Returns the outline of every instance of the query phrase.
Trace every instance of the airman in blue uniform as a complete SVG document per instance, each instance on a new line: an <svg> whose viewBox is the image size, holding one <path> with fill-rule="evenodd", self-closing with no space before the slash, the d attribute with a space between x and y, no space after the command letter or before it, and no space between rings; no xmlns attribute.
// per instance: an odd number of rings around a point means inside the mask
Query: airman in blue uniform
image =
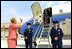
<svg viewBox="0 0 72 49"><path fill-rule="evenodd" d="M54 23L50 33L52 46L54 48L58 48L56 47L61 48L62 48L62 42L63 32L61 28L59 27L58 22L59 21L54 21L53 23Z"/></svg>
<svg viewBox="0 0 72 49"><path fill-rule="evenodd" d="M27 23L27 30L26 28L24 32L25 44L26 48L28 48L28 45L31 49L32 47L32 37L33 31L32 33L33 28L32 30L31 25L30 23Z"/></svg>

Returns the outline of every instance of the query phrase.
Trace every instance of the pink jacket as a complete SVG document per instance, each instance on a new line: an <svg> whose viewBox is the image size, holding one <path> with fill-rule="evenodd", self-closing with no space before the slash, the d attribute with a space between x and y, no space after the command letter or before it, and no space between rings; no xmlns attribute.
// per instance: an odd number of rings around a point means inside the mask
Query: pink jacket
<svg viewBox="0 0 72 49"><path fill-rule="evenodd" d="M21 25L18 24L10 23L9 28L9 32L8 39L16 39L17 29L20 28Z"/></svg>

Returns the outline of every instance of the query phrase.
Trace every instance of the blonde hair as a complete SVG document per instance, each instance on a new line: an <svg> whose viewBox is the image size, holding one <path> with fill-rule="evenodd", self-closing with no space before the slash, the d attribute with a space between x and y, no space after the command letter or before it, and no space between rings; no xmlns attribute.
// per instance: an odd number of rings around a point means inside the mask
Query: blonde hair
<svg viewBox="0 0 72 49"><path fill-rule="evenodd" d="M16 19L15 17L14 17L10 19L10 20L13 24Z"/></svg>

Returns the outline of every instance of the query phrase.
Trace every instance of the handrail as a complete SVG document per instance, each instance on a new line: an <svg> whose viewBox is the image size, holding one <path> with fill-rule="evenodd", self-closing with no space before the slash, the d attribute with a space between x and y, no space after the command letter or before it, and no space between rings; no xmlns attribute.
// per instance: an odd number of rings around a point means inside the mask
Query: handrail
<svg viewBox="0 0 72 49"><path fill-rule="evenodd" d="M41 39L42 34L41 32L40 37ZM43 32L44 27L42 30Z"/></svg>
<svg viewBox="0 0 72 49"><path fill-rule="evenodd" d="M50 22L50 25L49 25L49 30L48 30L48 42L49 42L49 45L50 45L50 31L52 26L52 21ZM50 18L50 21L52 18ZM50 46L49 47L50 47Z"/></svg>
<svg viewBox="0 0 72 49"><path fill-rule="evenodd" d="M42 32L43 26L42 24L39 32L37 36L37 38L39 38L39 34Z"/></svg>
<svg viewBox="0 0 72 49"><path fill-rule="evenodd" d="M35 39L36 35L37 34L40 27L40 24L36 31L34 37L33 35L33 39Z"/></svg>
<svg viewBox="0 0 72 49"><path fill-rule="evenodd" d="M49 35L50 37L50 31L51 27L49 27L48 33L48 37L47 35L49 44L50 45L50 40ZM51 46L49 46L47 46L49 47Z"/></svg>

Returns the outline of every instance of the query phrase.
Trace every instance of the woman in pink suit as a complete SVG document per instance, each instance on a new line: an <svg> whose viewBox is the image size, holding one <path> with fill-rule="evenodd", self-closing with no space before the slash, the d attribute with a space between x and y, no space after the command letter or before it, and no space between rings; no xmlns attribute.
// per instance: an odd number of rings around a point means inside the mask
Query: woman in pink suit
<svg viewBox="0 0 72 49"><path fill-rule="evenodd" d="M17 28L18 30L21 26L21 24L17 24L17 23L15 18L13 18L10 20L11 22L9 26L9 30L8 41L8 48L16 48L16 44L17 38L16 39L17 32Z"/></svg>

